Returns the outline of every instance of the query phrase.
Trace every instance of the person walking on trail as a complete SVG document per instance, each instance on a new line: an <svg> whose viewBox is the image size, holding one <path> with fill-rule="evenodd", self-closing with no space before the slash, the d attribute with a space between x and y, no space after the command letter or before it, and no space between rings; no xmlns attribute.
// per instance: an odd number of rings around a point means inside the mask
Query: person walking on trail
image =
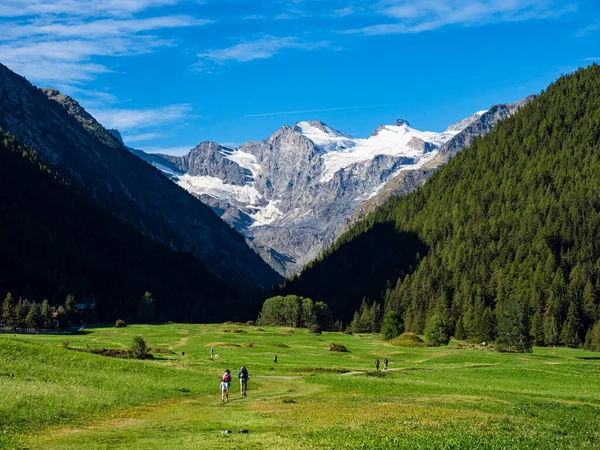
<svg viewBox="0 0 600 450"><path fill-rule="evenodd" d="M376 359L375 364L377 372L378 371L379 371L380 362L379 359Z"/></svg>
<svg viewBox="0 0 600 450"><path fill-rule="evenodd" d="M384 370L387 370L388 368L388 361L387 356L384 360Z"/></svg>
<svg viewBox="0 0 600 450"><path fill-rule="evenodd" d="M226 369L223 375L220 387L221 389L222 398L221 402L228 402L229 400L229 389L231 382L231 377L232 379L231 372L227 369Z"/></svg>
<svg viewBox="0 0 600 450"><path fill-rule="evenodd" d="M210 354L212 360L214 357L214 349L212 346L210 349Z"/></svg>
<svg viewBox="0 0 600 450"><path fill-rule="evenodd" d="M277 356L275 353L273 360L274 363L277 363Z"/></svg>
<svg viewBox="0 0 600 450"><path fill-rule="evenodd" d="M247 396L247 384L249 376L248 375L248 371L247 369L243 364L238 372L238 377L240 381L240 385L241 395L243 396Z"/></svg>

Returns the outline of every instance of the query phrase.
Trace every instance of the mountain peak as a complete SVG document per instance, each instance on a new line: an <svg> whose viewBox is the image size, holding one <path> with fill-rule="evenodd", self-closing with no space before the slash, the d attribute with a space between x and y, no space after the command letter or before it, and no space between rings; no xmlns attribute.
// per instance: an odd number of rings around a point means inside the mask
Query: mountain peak
<svg viewBox="0 0 600 450"><path fill-rule="evenodd" d="M310 138L310 136L320 135L323 136L323 134L329 137L341 137L350 138L352 137L344 133L329 126L323 122L319 120L311 120L309 121L302 121L295 124L291 129L296 133L304 135Z"/></svg>

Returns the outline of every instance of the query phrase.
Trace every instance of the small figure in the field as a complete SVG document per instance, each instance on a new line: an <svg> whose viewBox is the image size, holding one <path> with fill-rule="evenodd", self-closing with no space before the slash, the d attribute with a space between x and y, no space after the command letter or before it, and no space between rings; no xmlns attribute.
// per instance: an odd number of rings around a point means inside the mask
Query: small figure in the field
<svg viewBox="0 0 600 450"><path fill-rule="evenodd" d="M230 369L226 369L223 375L222 380L220 385L222 397L222 402L228 402L229 400L229 389L231 382L231 374L229 370Z"/></svg>
<svg viewBox="0 0 600 450"><path fill-rule="evenodd" d="M377 372L378 371L379 371L380 362L379 359L376 359L375 364Z"/></svg>
<svg viewBox="0 0 600 450"><path fill-rule="evenodd" d="M388 368L388 361L387 357L385 358L384 359L384 370L387 370Z"/></svg>
<svg viewBox="0 0 600 450"><path fill-rule="evenodd" d="M248 375L248 371L247 369L243 364L238 372L238 377L240 381L240 385L241 393L242 396L247 396L247 384L249 376Z"/></svg>
<svg viewBox="0 0 600 450"><path fill-rule="evenodd" d="M274 363L277 363L278 359L276 354L275 353L273 360Z"/></svg>
<svg viewBox="0 0 600 450"><path fill-rule="evenodd" d="M210 353L211 359L214 358L214 349L212 346L210 349Z"/></svg>

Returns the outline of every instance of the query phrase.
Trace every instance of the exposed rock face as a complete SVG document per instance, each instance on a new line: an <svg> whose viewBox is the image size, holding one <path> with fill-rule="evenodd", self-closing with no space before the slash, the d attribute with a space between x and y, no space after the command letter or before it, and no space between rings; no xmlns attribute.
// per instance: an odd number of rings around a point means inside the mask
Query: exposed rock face
<svg viewBox="0 0 600 450"><path fill-rule="evenodd" d="M36 149L42 161L57 170L75 189L91 197L103 207L151 238L176 248L194 253L208 269L225 280L235 282L241 286L266 286L281 279L248 245L246 240L217 216L211 209L175 185L154 168L143 162L124 147L117 134L107 131L73 99L51 89L38 90L26 80L0 64L0 126L15 135L23 142ZM155 160L153 155L144 155L151 161ZM237 172L246 173L236 168Z"/></svg>
<svg viewBox="0 0 600 450"><path fill-rule="evenodd" d="M430 174L479 135L486 134L501 119L511 114L529 99L511 105L495 105L488 111L481 111L452 125L443 133L423 132L412 129L407 120L399 119L392 125L380 125L368 139L357 139L332 128L320 121L309 121L282 127L264 141L249 142L235 149L208 142L202 143L185 156L149 155L136 151L143 158L160 168L178 184L196 195L209 205L225 220L245 235L255 246L266 261L282 274L291 275L315 258L339 236L349 222L371 210L392 194L410 192L423 184ZM189 163L200 150L199 167Z"/></svg>
<svg viewBox="0 0 600 450"><path fill-rule="evenodd" d="M359 206L349 223L353 223L370 212L392 195L407 194L413 191L422 185L436 169L447 162L460 151L471 144L476 137L483 136L490 132L497 123L515 113L519 108L533 100L534 96L529 96L519 101L511 104L501 104L492 106L488 111L479 112L450 126L447 130L457 130L464 126L458 134L441 147L436 156L421 167L414 170L403 171L392 179L373 197Z"/></svg>

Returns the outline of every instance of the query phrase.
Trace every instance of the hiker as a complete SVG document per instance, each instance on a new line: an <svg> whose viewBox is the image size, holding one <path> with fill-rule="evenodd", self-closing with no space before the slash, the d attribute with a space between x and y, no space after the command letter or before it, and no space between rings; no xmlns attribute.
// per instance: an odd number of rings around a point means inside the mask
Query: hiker
<svg viewBox="0 0 600 450"><path fill-rule="evenodd" d="M388 368L388 361L387 357L385 358L384 359L384 370L387 370Z"/></svg>
<svg viewBox="0 0 600 450"><path fill-rule="evenodd" d="M273 360L274 363L277 363L277 356L275 353Z"/></svg>
<svg viewBox="0 0 600 450"><path fill-rule="evenodd" d="M214 349L212 346L210 349L210 353L211 359L214 358Z"/></svg>
<svg viewBox="0 0 600 450"><path fill-rule="evenodd" d="M248 375L248 371L247 369L243 364L238 372L238 377L240 381L240 385L241 393L242 396L247 396L246 392L247 388L247 384L249 376Z"/></svg>
<svg viewBox="0 0 600 450"><path fill-rule="evenodd" d="M380 362L379 359L376 359L375 363L376 367L376 370L379 371Z"/></svg>
<svg viewBox="0 0 600 450"><path fill-rule="evenodd" d="M222 401L222 402L229 401L229 389L231 381L231 372L227 369L226 369L223 375L220 387L221 387Z"/></svg>

